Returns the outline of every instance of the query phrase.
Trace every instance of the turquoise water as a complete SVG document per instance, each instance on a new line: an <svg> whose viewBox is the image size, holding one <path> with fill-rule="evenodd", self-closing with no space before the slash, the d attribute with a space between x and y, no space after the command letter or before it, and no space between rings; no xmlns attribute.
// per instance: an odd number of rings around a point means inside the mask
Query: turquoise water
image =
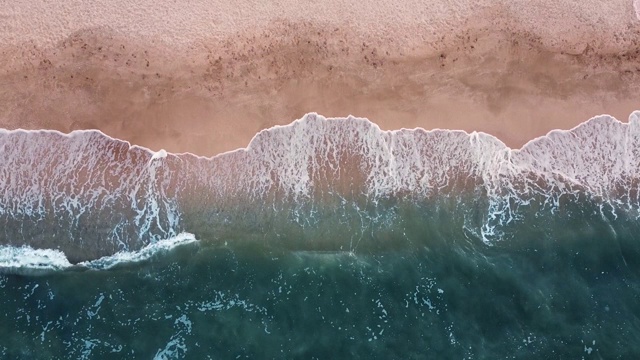
<svg viewBox="0 0 640 360"><path fill-rule="evenodd" d="M416 225L408 236L410 245L391 251L350 252L330 251L297 251L254 244L240 246L211 243L205 239L160 252L142 262L122 263L108 270L71 269L38 276L6 275L0 276L0 353L3 359L42 359L61 358L84 359L224 359L228 358L303 359L369 358L384 359L496 359L501 358L616 359L636 358L640 352L640 249L637 228L619 227L615 236L603 221L587 231L542 238L522 238L518 242L490 246L451 231L444 237Z"/></svg>
<svg viewBox="0 0 640 360"><path fill-rule="evenodd" d="M212 158L151 152L96 132L0 131L0 359L523 359L640 359L640 112L634 112L627 125L607 116L597 117L570 131L555 131L514 151L490 135L446 130L404 130L387 133L365 119L326 119L313 113L292 124L260 132L247 148Z"/></svg>

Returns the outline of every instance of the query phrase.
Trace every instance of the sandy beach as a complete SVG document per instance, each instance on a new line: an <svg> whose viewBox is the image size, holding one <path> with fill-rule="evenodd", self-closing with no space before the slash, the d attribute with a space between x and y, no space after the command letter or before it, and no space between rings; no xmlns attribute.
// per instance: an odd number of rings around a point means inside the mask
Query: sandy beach
<svg viewBox="0 0 640 360"><path fill-rule="evenodd" d="M514 148L555 128L567 129L605 112L625 122L631 111L640 109L640 26L638 1L495 1L352 2L244 1L231 3L214 0L180 4L164 0L160 2L101 1L91 5L37 1L9 4L0 13L0 127L70 131L77 129L99 129L112 136L154 149L210 155L246 146L258 130L286 124L312 111L330 117L353 115L370 119L384 129L415 128L442 128L489 132Z"/></svg>

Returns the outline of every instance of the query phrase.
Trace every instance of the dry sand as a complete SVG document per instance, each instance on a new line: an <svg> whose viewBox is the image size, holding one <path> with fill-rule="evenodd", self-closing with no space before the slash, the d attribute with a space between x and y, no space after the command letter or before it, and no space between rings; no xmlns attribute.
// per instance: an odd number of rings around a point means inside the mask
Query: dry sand
<svg viewBox="0 0 640 360"><path fill-rule="evenodd" d="M369 118L385 129L422 127L476 130L492 133L514 148L555 128L570 128L598 114L608 113L624 121L632 110L640 109L640 24L637 0L580 1L566 0L452 1L333 1L265 0L175 2L166 0L129 3L120 0L95 2L89 5L69 1L60 3L30 0L6 5L0 11L0 127L14 128L71 130L97 128L113 136L154 149L210 155L246 146L257 131L278 124L286 124L310 111L333 117L351 115Z"/></svg>

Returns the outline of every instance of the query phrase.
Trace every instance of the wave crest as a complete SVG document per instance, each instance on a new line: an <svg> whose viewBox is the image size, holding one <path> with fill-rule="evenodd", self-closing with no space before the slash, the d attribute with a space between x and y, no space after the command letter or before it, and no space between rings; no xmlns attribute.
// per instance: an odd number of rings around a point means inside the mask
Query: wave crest
<svg viewBox="0 0 640 360"><path fill-rule="evenodd" d="M34 249L27 245L19 247L9 246L0 246L0 273L7 274L40 275L63 270L73 269L80 270L84 269L101 270L108 270L116 267L143 262L181 246L199 242L192 234L182 233L175 237L151 243L135 251L122 251L112 255L93 260L81 262L75 265L70 262L62 251L51 249Z"/></svg>

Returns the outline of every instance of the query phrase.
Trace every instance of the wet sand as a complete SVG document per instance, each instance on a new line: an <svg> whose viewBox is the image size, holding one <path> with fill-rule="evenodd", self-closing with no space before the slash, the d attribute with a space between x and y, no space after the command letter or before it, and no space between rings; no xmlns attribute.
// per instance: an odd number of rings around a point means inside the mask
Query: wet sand
<svg viewBox="0 0 640 360"><path fill-rule="evenodd" d="M586 2L456 2L405 3L403 7L372 1L356 5L337 1L303 4L298 2L258 3L241 2L233 6L215 2L195 2L183 8L167 1L156 4L97 3L89 8L65 4L30 3L12 5L0 15L4 23L0 45L0 127L69 130L98 128L109 135L154 149L210 155L246 146L258 130L289 123L310 111L331 117L351 115L370 118L384 129L413 128L443 128L490 132L514 148L555 128L570 128L598 114L608 113L625 122L630 112L640 108L640 26L632 1Z"/></svg>

